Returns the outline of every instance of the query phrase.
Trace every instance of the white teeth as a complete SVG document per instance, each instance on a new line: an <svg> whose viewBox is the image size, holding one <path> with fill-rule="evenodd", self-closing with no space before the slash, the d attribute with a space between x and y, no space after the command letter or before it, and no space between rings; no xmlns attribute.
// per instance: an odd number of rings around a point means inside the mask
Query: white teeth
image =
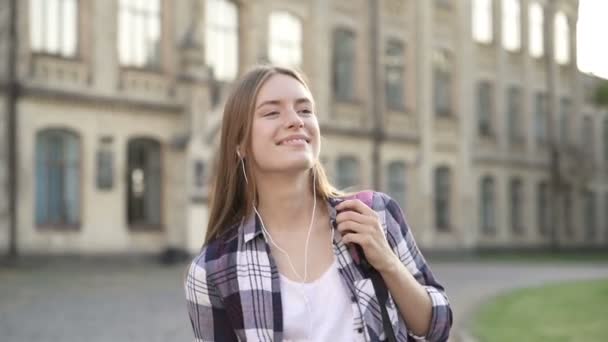
<svg viewBox="0 0 608 342"><path fill-rule="evenodd" d="M289 139L291 140L286 140L281 143L282 144L291 144L303 142L306 143L306 140L304 139Z"/></svg>

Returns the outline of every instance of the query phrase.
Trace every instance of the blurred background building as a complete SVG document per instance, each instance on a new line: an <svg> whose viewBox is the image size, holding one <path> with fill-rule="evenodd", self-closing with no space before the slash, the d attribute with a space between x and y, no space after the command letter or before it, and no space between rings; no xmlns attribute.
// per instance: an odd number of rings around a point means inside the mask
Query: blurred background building
<svg viewBox="0 0 608 342"><path fill-rule="evenodd" d="M91 254L156 253L172 247L195 253L201 246L206 224L209 170L219 138L223 104L231 82L253 64L269 62L301 68L309 77L323 134L322 160L337 187L373 188L388 193L401 203L421 247L436 250L567 247L608 247L608 114L590 101L599 79L579 72L576 57L577 0L237 0L0 0L0 252L28 254Z"/></svg>

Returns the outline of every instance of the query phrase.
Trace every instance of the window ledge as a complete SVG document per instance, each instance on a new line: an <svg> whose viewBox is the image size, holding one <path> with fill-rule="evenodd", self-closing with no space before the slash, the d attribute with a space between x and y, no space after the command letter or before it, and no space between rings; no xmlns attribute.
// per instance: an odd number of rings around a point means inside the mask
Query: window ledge
<svg viewBox="0 0 608 342"><path fill-rule="evenodd" d="M42 231L63 232L80 231L81 227L80 223L71 224L65 223L42 223L40 224L36 224L36 226L37 230Z"/></svg>
<svg viewBox="0 0 608 342"><path fill-rule="evenodd" d="M164 226L161 224L138 223L131 223L133 224L129 224L129 230L135 232L159 232L164 231Z"/></svg>
<svg viewBox="0 0 608 342"><path fill-rule="evenodd" d="M449 110L445 110L439 111L435 110L435 117L439 119L447 119L447 120L451 119L455 119L456 117L455 113L452 110L448 109Z"/></svg>
<svg viewBox="0 0 608 342"><path fill-rule="evenodd" d="M148 74L153 74L162 75L163 73L162 69L161 69L160 65L156 65L144 66L140 67L131 65L120 65L120 70L123 72L136 72Z"/></svg>
<svg viewBox="0 0 608 342"><path fill-rule="evenodd" d="M87 86L91 81L89 65L83 60L78 57L73 58L50 54L42 53L33 53L30 68L31 80L35 83L40 84L51 85L55 88L60 87L74 87L80 89Z"/></svg>
<svg viewBox="0 0 608 342"><path fill-rule="evenodd" d="M72 56L67 56L59 54L52 53L41 51L32 51L31 54L33 58L42 59L42 58L72 62L80 63L83 61L80 56L76 54Z"/></svg>
<svg viewBox="0 0 608 342"><path fill-rule="evenodd" d="M159 69L151 69L127 67L122 66L120 74L118 88L128 96L133 95L148 100L151 98L162 100L168 100L174 92L172 81Z"/></svg>

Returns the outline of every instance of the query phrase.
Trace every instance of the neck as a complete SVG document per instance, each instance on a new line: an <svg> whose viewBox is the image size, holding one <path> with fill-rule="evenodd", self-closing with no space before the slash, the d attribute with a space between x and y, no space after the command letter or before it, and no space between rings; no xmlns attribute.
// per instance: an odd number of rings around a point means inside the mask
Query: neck
<svg viewBox="0 0 608 342"><path fill-rule="evenodd" d="M270 231L299 230L308 230L314 203L312 178L308 171L299 173L296 175L283 174L263 175L256 177L256 182L258 189L258 202L257 209L265 223L266 228ZM319 212L319 204L317 201L316 211Z"/></svg>

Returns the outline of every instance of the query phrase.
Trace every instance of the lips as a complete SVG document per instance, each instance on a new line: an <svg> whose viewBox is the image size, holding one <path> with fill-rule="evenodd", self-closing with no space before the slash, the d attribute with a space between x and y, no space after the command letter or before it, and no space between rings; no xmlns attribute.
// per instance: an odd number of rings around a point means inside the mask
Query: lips
<svg viewBox="0 0 608 342"><path fill-rule="evenodd" d="M310 139L307 136L303 135L292 135L280 140L277 144L278 145L291 145L306 144L310 143Z"/></svg>

